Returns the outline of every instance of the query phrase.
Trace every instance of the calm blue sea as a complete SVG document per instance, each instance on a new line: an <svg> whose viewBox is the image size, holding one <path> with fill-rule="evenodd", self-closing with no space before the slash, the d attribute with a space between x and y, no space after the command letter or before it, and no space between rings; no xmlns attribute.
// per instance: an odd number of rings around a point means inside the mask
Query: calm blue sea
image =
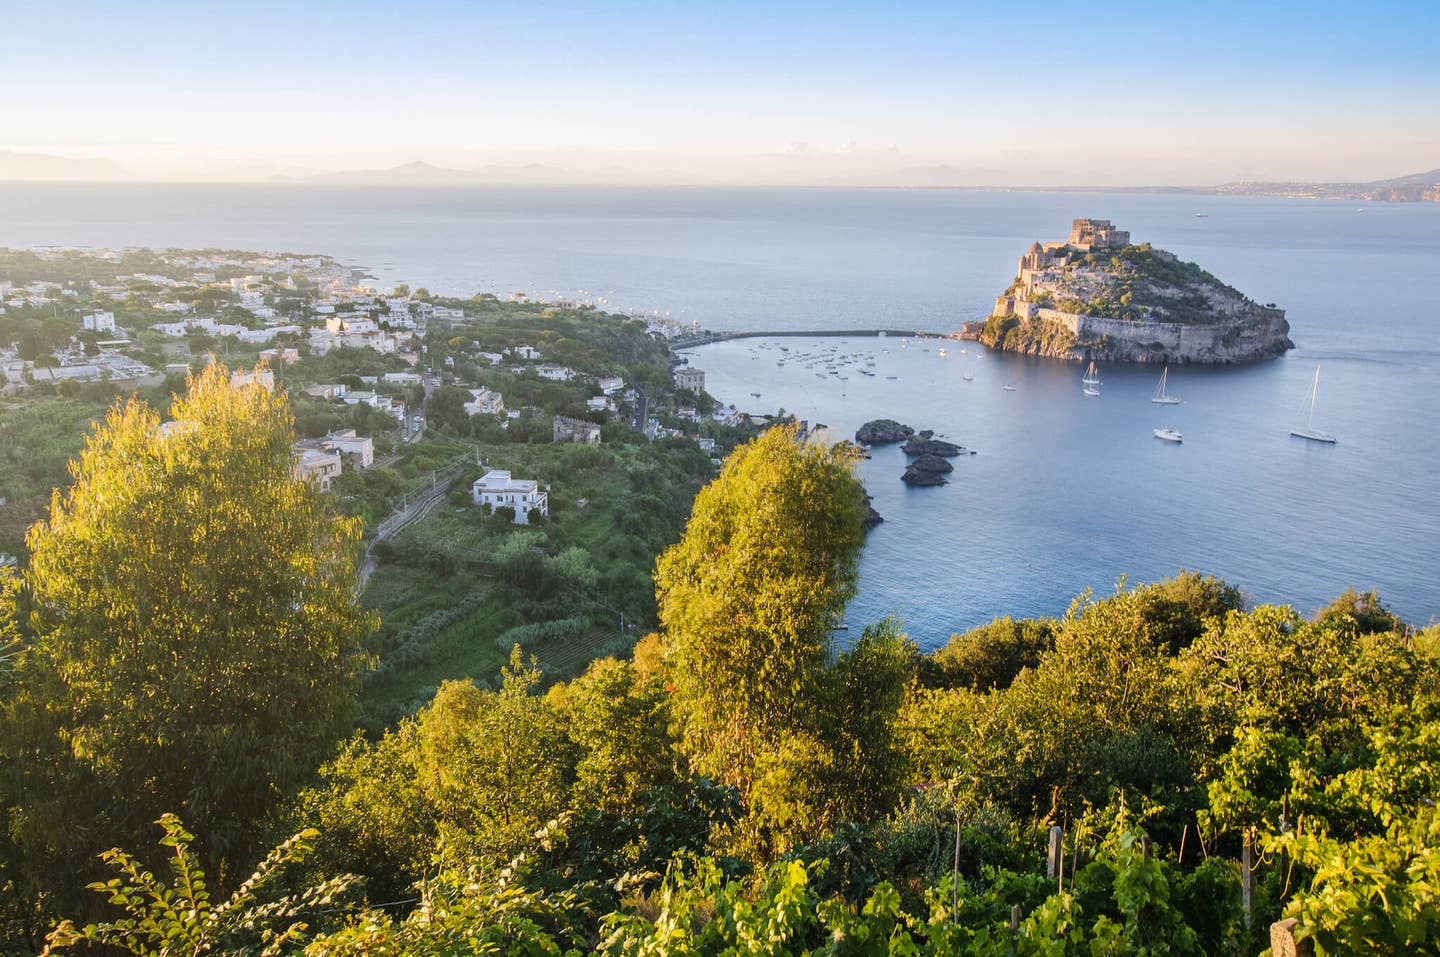
<svg viewBox="0 0 1440 957"><path fill-rule="evenodd" d="M981 454L956 460L952 485L908 490L898 449L878 450L862 471L886 523L869 536L851 628L894 613L925 646L999 614L1058 614L1085 587L1106 593L1121 575L1144 581L1188 568L1214 572L1242 586L1255 602L1284 602L1312 612L1348 585L1377 589L1390 605L1418 624L1440 616L1440 294L1440 204L1397 205L1087 193L844 190L593 189L589 188L403 189L276 186L0 186L0 244L215 246L325 252L370 269L384 283L403 281L453 295L480 291L603 296L616 308L652 310L717 329L907 328L944 331L983 314L1014 272L1018 255L1034 239L1063 238L1074 216L1110 217L1134 236L1194 260L1259 301L1286 307L1298 348L1281 360L1239 369L1171 369L1171 390L1186 401L1176 408L1150 404L1157 370L1105 367L1102 397L1082 397L1077 366L984 353L974 345L890 340L738 340L693 351L692 362L707 371L709 392L750 411L786 409L847 435L869 417L888 416L950 436ZM1292 439L1317 362L1322 368L1316 426L1339 435L1333 448ZM843 382L793 360L777 366L782 343L794 354L831 348L857 355ZM1152 438L1154 426L1179 428L1186 438L1178 448Z"/></svg>

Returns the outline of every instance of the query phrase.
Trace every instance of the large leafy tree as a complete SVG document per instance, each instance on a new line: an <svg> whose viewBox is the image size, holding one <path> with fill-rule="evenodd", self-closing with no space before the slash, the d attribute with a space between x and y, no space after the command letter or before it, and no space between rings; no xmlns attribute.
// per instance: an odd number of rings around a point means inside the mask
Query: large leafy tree
<svg viewBox="0 0 1440 957"><path fill-rule="evenodd" d="M681 746L697 770L739 790L751 813L736 832L742 846L763 857L824 832L842 820L884 812L868 798L891 794L891 782L879 780L894 764L888 723L898 708L910 656L907 643L891 633L872 635L852 655L833 663L831 636L855 590L864 492L853 471L858 451L850 446L807 442L791 427L775 427L728 458L720 477L699 494L682 540L661 556L656 575L657 593ZM858 697L871 700L876 727L853 725ZM846 795L867 795L864 801L835 800ZM876 666L862 680L863 661Z"/></svg>
<svg viewBox="0 0 1440 957"><path fill-rule="evenodd" d="M174 399L171 424L138 400L113 409L72 466L73 486L55 495L48 516L28 533L31 640L20 658L0 740L8 764L12 827L35 864L57 878L118 842L134 843L163 813L180 813L218 863L251 851L252 831L277 796L312 771L350 722L357 695L361 640L373 623L355 601L360 532L358 522L337 517L323 495L293 473L293 424L286 397L255 384L234 386L225 367L217 362L189 381L188 394Z"/></svg>
<svg viewBox="0 0 1440 957"><path fill-rule="evenodd" d="M794 426L774 428L730 455L718 479L698 493L683 539L660 557L656 574L657 596L687 748L701 769L747 791L757 751L773 748L801 720L816 672L826 663L831 635L856 587L863 490L853 470L857 452L849 446L802 442Z"/></svg>

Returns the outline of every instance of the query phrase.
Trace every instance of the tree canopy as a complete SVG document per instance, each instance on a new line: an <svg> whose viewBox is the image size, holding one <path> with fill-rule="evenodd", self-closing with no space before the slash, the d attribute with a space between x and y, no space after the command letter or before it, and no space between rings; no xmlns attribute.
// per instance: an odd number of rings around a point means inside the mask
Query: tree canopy
<svg viewBox="0 0 1440 957"><path fill-rule="evenodd" d="M54 860L85 871L93 855L119 841L134 841L164 813L178 813L218 862L254 850L254 829L282 793L303 777L349 728L357 691L361 641L373 624L355 598L359 522L336 517L326 499L294 473L292 421L285 397L256 384L235 386L223 364L212 363L172 402L170 423L137 399L112 409L72 466L72 487L55 493L48 517L31 528L25 583L30 596L29 640L18 661L15 697L6 705L0 745L14 770L8 779L19 838L35 861Z"/></svg>

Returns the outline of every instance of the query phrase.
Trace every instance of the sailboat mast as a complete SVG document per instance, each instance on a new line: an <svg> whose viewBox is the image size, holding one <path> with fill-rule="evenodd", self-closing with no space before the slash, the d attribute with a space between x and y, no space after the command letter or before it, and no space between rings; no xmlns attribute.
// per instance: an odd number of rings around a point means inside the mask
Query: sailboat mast
<svg viewBox="0 0 1440 957"><path fill-rule="evenodd" d="M1313 418L1316 402L1318 395L1318 380L1320 372L1320 366L1318 363L1312 385L1309 421L1309 427L1313 429Z"/></svg>

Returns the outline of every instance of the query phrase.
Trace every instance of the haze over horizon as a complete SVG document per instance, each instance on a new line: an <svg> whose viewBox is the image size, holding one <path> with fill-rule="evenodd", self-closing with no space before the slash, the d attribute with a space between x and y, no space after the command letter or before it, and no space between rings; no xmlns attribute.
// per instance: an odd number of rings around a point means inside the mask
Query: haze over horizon
<svg viewBox="0 0 1440 957"><path fill-rule="evenodd" d="M0 180L364 181L396 166L427 164L385 178L420 183L464 180L501 183L1068 186L1208 185L1237 180L1369 181L1440 167L1439 5L1403 0L1362 8L1338 3L1213 4L1186 10L1166 6L1038 8L1029 14L921 2L897 11L874 4L728 5L722 13L642 5L424 3L402 15L377 3L285 5L267 0L222 13L164 0L138 9L92 3L84 13L37 4L6 12L11 35L51 40L14 45L8 54L13 95L0 105Z"/></svg>

